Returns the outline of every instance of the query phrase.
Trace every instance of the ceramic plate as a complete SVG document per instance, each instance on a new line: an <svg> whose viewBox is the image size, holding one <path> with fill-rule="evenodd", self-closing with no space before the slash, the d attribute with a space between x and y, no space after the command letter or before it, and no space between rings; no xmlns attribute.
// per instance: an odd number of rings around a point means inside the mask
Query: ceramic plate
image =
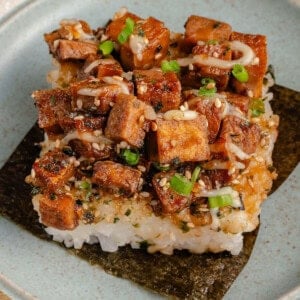
<svg viewBox="0 0 300 300"><path fill-rule="evenodd" d="M277 77L277 83L300 91L299 71L300 67L299 50L300 14L299 1L269 0L262 1L208 0L199 1L168 0L160 1L108 0L62 1L58 0L46 1L39 1L21 1L19 5L0 18L0 147L0 166L3 164L36 120L36 113L30 95L33 90L47 87L45 75L51 66L47 47L43 41L42 34L56 28L62 18L80 18L89 22L93 28L104 24L120 7L125 6L135 13L145 17L152 15L164 21L168 27L174 31L183 31L183 24L189 15L197 14L229 22L235 30L252 33L260 33L268 36L269 62L274 65ZM15 299L90 299L155 299L160 297L128 281L110 276L97 267L71 255L56 244L40 240L12 223L0 217L0 289ZM300 282L300 221L300 166L298 165L289 178L265 203L262 211L260 231L250 260L224 298L229 299L274 299L288 293L289 299L300 297L300 291L297 287Z"/></svg>

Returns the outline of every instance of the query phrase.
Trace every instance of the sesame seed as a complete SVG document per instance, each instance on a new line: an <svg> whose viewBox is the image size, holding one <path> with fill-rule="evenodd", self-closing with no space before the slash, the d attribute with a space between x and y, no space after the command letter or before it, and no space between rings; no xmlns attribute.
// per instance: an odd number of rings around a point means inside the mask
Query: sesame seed
<svg viewBox="0 0 300 300"><path fill-rule="evenodd" d="M187 111L189 108L189 106L186 100L183 104Z"/></svg>
<svg viewBox="0 0 300 300"><path fill-rule="evenodd" d="M199 179L198 182L201 187L205 188L205 184L203 180Z"/></svg>
<svg viewBox="0 0 300 300"><path fill-rule="evenodd" d="M144 178L140 178L139 180L139 184L140 186L143 185L144 180L142 179Z"/></svg>
<svg viewBox="0 0 300 300"><path fill-rule="evenodd" d="M76 104L77 104L77 108L80 109L82 108L83 104L82 100L81 99L77 99Z"/></svg>
<svg viewBox="0 0 300 300"><path fill-rule="evenodd" d="M175 140L171 140L171 142L170 142L173 147L175 147L177 145L177 141Z"/></svg>
<svg viewBox="0 0 300 300"><path fill-rule="evenodd" d="M252 62L251 64L254 65L258 65L260 60L259 61L259 57L255 57Z"/></svg>
<svg viewBox="0 0 300 300"><path fill-rule="evenodd" d="M143 115L141 115L139 119L140 124L141 123L144 123L145 119L145 116Z"/></svg>
<svg viewBox="0 0 300 300"><path fill-rule="evenodd" d="M239 180L235 179L231 182L234 184L239 184L241 182Z"/></svg>
<svg viewBox="0 0 300 300"><path fill-rule="evenodd" d="M103 143L99 144L99 150L102 151L104 150L105 146L105 145L106 144Z"/></svg>
<svg viewBox="0 0 300 300"><path fill-rule="evenodd" d="M80 161L76 160L74 162L74 166L77 167L80 165Z"/></svg>
<svg viewBox="0 0 300 300"><path fill-rule="evenodd" d="M97 136L97 137L102 135L102 130L96 130L92 133L96 136Z"/></svg>
<svg viewBox="0 0 300 300"><path fill-rule="evenodd" d="M98 210L96 211L95 211L94 215L96 218L100 216L100 211Z"/></svg>
<svg viewBox="0 0 300 300"><path fill-rule="evenodd" d="M234 166L232 167L228 170L228 175L231 175L235 173L236 169Z"/></svg>
<svg viewBox="0 0 300 300"><path fill-rule="evenodd" d="M99 151L100 149L99 144L98 144L94 142L93 144L92 142L92 146L94 149Z"/></svg>
<svg viewBox="0 0 300 300"><path fill-rule="evenodd" d="M216 98L214 103L216 107L216 108L220 108L222 105L222 103L220 99L218 98Z"/></svg>
<svg viewBox="0 0 300 300"><path fill-rule="evenodd" d="M251 97L251 99L254 95L252 90L248 90L247 93L248 97Z"/></svg>
<svg viewBox="0 0 300 300"><path fill-rule="evenodd" d="M79 115L75 117L74 116L74 120L80 120L84 119L84 116L83 115Z"/></svg>
<svg viewBox="0 0 300 300"><path fill-rule="evenodd" d="M58 148L59 148L60 144L60 140L58 138L55 142L55 147Z"/></svg>
<svg viewBox="0 0 300 300"><path fill-rule="evenodd" d="M210 210L206 207L200 207L199 210L203 212L206 212Z"/></svg>
<svg viewBox="0 0 300 300"><path fill-rule="evenodd" d="M151 126L152 131L157 131L158 127L156 123L157 122L153 122L152 121Z"/></svg>
<svg viewBox="0 0 300 300"><path fill-rule="evenodd" d="M257 162L264 162L264 161L263 157L259 156L258 156L255 158Z"/></svg>
<svg viewBox="0 0 300 300"><path fill-rule="evenodd" d="M75 177L73 175L71 178L70 177L68 181L73 182L75 181Z"/></svg>
<svg viewBox="0 0 300 300"><path fill-rule="evenodd" d="M150 196L151 195L147 192L141 192L140 195L141 197L145 197L145 198Z"/></svg>
<svg viewBox="0 0 300 300"><path fill-rule="evenodd" d="M162 177L164 178L160 179L159 184L162 188L163 187L165 186L167 182L167 178L166 177Z"/></svg>
<svg viewBox="0 0 300 300"><path fill-rule="evenodd" d="M248 178L248 182L250 186L250 187L254 188L254 184L252 180Z"/></svg>
<svg viewBox="0 0 300 300"><path fill-rule="evenodd" d="M76 159L73 155L72 157L69 158L69 162L70 164L74 164L74 163Z"/></svg>
<svg viewBox="0 0 300 300"><path fill-rule="evenodd" d="M64 186L66 191L70 191L70 189L71 191L70 186L66 185Z"/></svg>
<svg viewBox="0 0 300 300"><path fill-rule="evenodd" d="M190 171L188 170L185 171L185 176L187 179L191 179L192 175Z"/></svg>
<svg viewBox="0 0 300 300"><path fill-rule="evenodd" d="M218 58L218 56L219 56L217 52L215 52L217 51L213 52L213 57Z"/></svg>
<svg viewBox="0 0 300 300"><path fill-rule="evenodd" d="M100 106L100 99L97 99L97 97L94 101L95 106Z"/></svg>
<svg viewBox="0 0 300 300"><path fill-rule="evenodd" d="M188 68L190 71L194 70L194 65L193 64L189 64L188 67Z"/></svg>
<svg viewBox="0 0 300 300"><path fill-rule="evenodd" d="M156 60L160 58L161 58L162 54L163 53L158 53L154 56L155 60Z"/></svg>
<svg viewBox="0 0 300 300"><path fill-rule="evenodd" d="M181 111L185 111L187 109L182 105L181 104L180 109Z"/></svg>
<svg viewBox="0 0 300 300"><path fill-rule="evenodd" d="M187 225L188 227L193 228L196 226L191 222L188 222Z"/></svg>
<svg viewBox="0 0 300 300"><path fill-rule="evenodd" d="M268 123L269 127L273 127L275 124L276 123L272 120L271 119Z"/></svg>
<svg viewBox="0 0 300 300"><path fill-rule="evenodd" d="M147 85L145 84L141 84L138 88L138 92L139 94L143 94L147 92Z"/></svg>
<svg viewBox="0 0 300 300"><path fill-rule="evenodd" d="M109 104L112 108L114 106L114 102L110 102Z"/></svg>
<svg viewBox="0 0 300 300"><path fill-rule="evenodd" d="M31 169L31 177L34 179L36 175L36 173L34 169Z"/></svg>
<svg viewBox="0 0 300 300"><path fill-rule="evenodd" d="M120 144L119 143L121 149L123 149L127 147L128 145L129 144L125 141L121 141Z"/></svg>
<svg viewBox="0 0 300 300"><path fill-rule="evenodd" d="M123 77L114 75L113 77L112 75L113 78L119 81L123 81Z"/></svg>
<svg viewBox="0 0 300 300"><path fill-rule="evenodd" d="M215 88L215 84L216 86L215 82L209 82L206 86L207 89L211 89Z"/></svg>
<svg viewBox="0 0 300 300"><path fill-rule="evenodd" d="M88 208L88 204L87 203L83 203L82 208L83 206L83 209L87 210Z"/></svg>
<svg viewBox="0 0 300 300"><path fill-rule="evenodd" d="M146 170L147 169L143 166L142 165L138 165L137 167L139 171L140 169L141 172L145 172Z"/></svg>

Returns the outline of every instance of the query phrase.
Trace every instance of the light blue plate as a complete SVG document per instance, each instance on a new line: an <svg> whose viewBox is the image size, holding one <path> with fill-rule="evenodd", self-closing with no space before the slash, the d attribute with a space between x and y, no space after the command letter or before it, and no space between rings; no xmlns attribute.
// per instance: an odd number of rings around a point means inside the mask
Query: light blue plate
<svg viewBox="0 0 300 300"><path fill-rule="evenodd" d="M175 0L153 1L148 0L140 1L101 0L69 1L51 0L53 1L21 1L20 5L0 19L0 165L2 165L35 122L36 114L30 95L33 90L47 87L45 76L51 65L47 47L43 41L42 34L56 28L62 18L80 18L89 22L94 28L105 23L120 7L125 6L137 14L145 17L152 15L162 20L174 31L183 31L183 24L189 15L196 14L226 21L237 31L252 33L261 33L268 36L269 62L274 65L277 77L277 83L300 91L299 71L300 67L299 53L300 45L300 9L290 3L300 3L296 0L290 2L277 0L254 1L216 0L191 1ZM147 291L128 281L110 276L99 268L69 254L63 249L52 243L41 241L12 223L0 217L0 288L14 299L30 299L34 296L40 299L155 299L160 297ZM225 299L273 299L292 291L284 299L297 299L300 295L300 254L300 168L299 164L287 181L268 200L263 206L260 229L256 244L249 262L226 295Z"/></svg>

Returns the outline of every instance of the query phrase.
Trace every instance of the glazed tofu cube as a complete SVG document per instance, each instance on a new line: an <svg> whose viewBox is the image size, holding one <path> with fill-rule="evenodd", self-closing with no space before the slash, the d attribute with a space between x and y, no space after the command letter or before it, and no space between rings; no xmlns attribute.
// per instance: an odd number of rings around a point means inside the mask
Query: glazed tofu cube
<svg viewBox="0 0 300 300"><path fill-rule="evenodd" d="M68 156L58 150L54 150L47 153L41 158L35 161L33 165L33 169L35 173L35 179L38 185L45 187L52 192L60 193L60 188L65 185L69 178L73 176L75 168L73 164L70 161Z"/></svg>
<svg viewBox="0 0 300 300"><path fill-rule="evenodd" d="M92 181L97 184L102 188L114 191L115 192L122 193L128 196L132 195L138 190L141 176L141 172L139 170L111 161L100 161L94 164L94 171Z"/></svg>
<svg viewBox="0 0 300 300"><path fill-rule="evenodd" d="M56 50L56 55L59 60L64 60L71 59L82 60L86 59L89 55L96 55L98 48L96 44L87 42L68 40L59 40L59 43Z"/></svg>
<svg viewBox="0 0 300 300"><path fill-rule="evenodd" d="M97 76L100 80L102 77L109 76L121 76L123 72L123 70L119 62L115 60L111 59L103 59L101 63L98 66Z"/></svg>
<svg viewBox="0 0 300 300"><path fill-rule="evenodd" d="M249 79L246 83L242 83L232 77L232 85L236 92L241 94L248 95L255 98L258 98L262 96L262 92L263 80L265 74L267 70L267 45L266 36L260 35L245 34L237 32L233 32L230 37L230 40L233 41L237 40L242 42L246 44L251 47L255 54L257 59L257 63L245 66L247 70L249 75ZM238 58L240 54L238 53L233 53L233 59Z"/></svg>
<svg viewBox="0 0 300 300"><path fill-rule="evenodd" d="M208 124L208 137L209 143L213 143L215 140L218 134L220 127L221 123L221 119L223 107L222 106L218 107L215 105L215 101L208 101L202 98L198 97L197 98L193 98L188 101L189 107L191 109L197 111L200 115L204 115L206 117Z"/></svg>
<svg viewBox="0 0 300 300"><path fill-rule="evenodd" d="M234 116L226 116L222 122L222 127L218 138L215 143L211 145L211 151L214 157L227 159L229 157L228 150L228 144L231 143L239 148L246 154L250 154L254 153L259 143L260 139L260 129L258 125L254 123L250 123L238 117Z"/></svg>
<svg viewBox="0 0 300 300"><path fill-rule="evenodd" d="M122 86L116 84L104 83L100 81L90 80L85 80L71 84L70 88L72 96L72 109L75 111L84 111L97 113L102 115L108 113L111 108L110 104L115 102L118 94L123 92Z"/></svg>
<svg viewBox="0 0 300 300"><path fill-rule="evenodd" d="M139 69L149 69L155 66L159 66L161 62L167 54L170 41L170 31L166 28L162 22L154 18L150 17L149 19L137 21L133 33L130 37L128 41L121 45L120 52L121 59L123 67L128 70Z"/></svg>
<svg viewBox="0 0 300 300"><path fill-rule="evenodd" d="M149 70L134 70L134 79L136 87L138 99L143 101L153 106L156 112L164 112L168 110L175 109L179 107L181 100L181 85L179 80L174 72L170 72L164 73L159 69L151 69Z"/></svg>
<svg viewBox="0 0 300 300"><path fill-rule="evenodd" d="M153 161L157 161L160 163L170 163L172 160L177 159L181 162L192 161L200 161L207 160L210 155L207 133L207 122L205 116L199 116L195 119L191 120L180 120L182 121L171 120L157 119L157 129L150 140L151 147L150 145L150 159Z"/></svg>
<svg viewBox="0 0 300 300"><path fill-rule="evenodd" d="M204 41L206 42L211 40L215 40L220 41L229 40L232 29L230 25L226 23L211 19L194 15L191 15L185 24L185 41L187 48L191 49L192 47L196 45L198 41Z"/></svg>
<svg viewBox="0 0 300 300"><path fill-rule="evenodd" d="M136 15L129 12L126 12L123 16L115 18L110 22L106 28L106 32L105 33L108 37L114 41L118 42L118 36L125 26L127 17L128 18L130 18L135 22L136 22L142 19Z"/></svg>
<svg viewBox="0 0 300 300"><path fill-rule="evenodd" d="M62 230L71 230L75 228L78 224L78 217L76 212L76 208L74 199L70 196L67 195L46 194L40 195L39 200L39 211L41 216L41 220L44 225L53 227Z"/></svg>
<svg viewBox="0 0 300 300"><path fill-rule="evenodd" d="M162 186L161 182L167 180L167 184L175 173L176 172L162 172L155 174L155 175L152 180L152 184L155 191L161 203L162 207L163 213L167 214L168 213L175 213L181 211L181 210L189 205L191 201L191 196L184 196L177 193L170 188L171 187L165 188L168 186Z"/></svg>
<svg viewBox="0 0 300 300"><path fill-rule="evenodd" d="M145 110L145 104L132 95L119 94L117 98L116 102L112 108L108 117L107 126L105 130L105 136L113 140L118 141L125 141L131 146L139 148L143 145L144 141L145 133L143 129L144 124L143 117Z"/></svg>

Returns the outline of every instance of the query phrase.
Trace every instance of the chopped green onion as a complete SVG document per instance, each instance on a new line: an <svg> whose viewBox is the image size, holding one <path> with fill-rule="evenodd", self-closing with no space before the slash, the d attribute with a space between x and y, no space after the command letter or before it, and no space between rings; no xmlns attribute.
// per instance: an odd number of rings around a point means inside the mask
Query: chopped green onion
<svg viewBox="0 0 300 300"><path fill-rule="evenodd" d="M204 86L201 86L198 92L198 95L201 96L213 96L217 91L215 84L216 83L213 79L209 78L202 78L201 83Z"/></svg>
<svg viewBox="0 0 300 300"><path fill-rule="evenodd" d="M186 196L190 195L191 192L194 184L190 181L184 176L180 174L176 173L171 179L170 182L170 186L173 190L179 194Z"/></svg>
<svg viewBox="0 0 300 300"><path fill-rule="evenodd" d="M192 174L191 181L193 183L195 183L197 180L201 170L201 167L199 166L197 166L194 170Z"/></svg>
<svg viewBox="0 0 300 300"><path fill-rule="evenodd" d="M118 37L118 41L122 44L123 44L127 41L129 37L133 32L135 24L134 20L130 18L126 18L125 25L125 26L121 32L119 33Z"/></svg>
<svg viewBox="0 0 300 300"><path fill-rule="evenodd" d="M168 171L170 170L170 166L169 164L165 164L153 163L154 166L157 170L162 171Z"/></svg>
<svg viewBox="0 0 300 300"><path fill-rule="evenodd" d="M208 45L217 45L218 44L218 40L212 39L213 40L209 40L205 43Z"/></svg>
<svg viewBox="0 0 300 300"><path fill-rule="evenodd" d="M173 72L178 73L180 71L180 67L177 61L176 60L172 60L170 61L163 61L161 64L161 68L163 72Z"/></svg>
<svg viewBox="0 0 300 300"><path fill-rule="evenodd" d="M252 117L256 117L260 116L260 115L265 113L265 108L263 100L259 98L252 98L250 104L251 115Z"/></svg>
<svg viewBox="0 0 300 300"><path fill-rule="evenodd" d="M91 188L91 183L90 183L87 181L82 181L80 184L79 188L83 190L90 190Z"/></svg>
<svg viewBox="0 0 300 300"><path fill-rule="evenodd" d="M229 194L223 194L225 195L220 195L209 197L208 196L209 207L212 208L217 208L222 207L229 206L233 204L233 200L231 195Z"/></svg>
<svg viewBox="0 0 300 300"><path fill-rule="evenodd" d="M132 166L137 165L139 161L140 155L138 152L135 152L129 149L124 149L121 153L121 157L124 159L127 164Z"/></svg>
<svg viewBox="0 0 300 300"><path fill-rule="evenodd" d="M112 41L108 40L103 42L99 45L99 50L101 50L102 54L105 56L109 55L113 50L114 49L114 45Z"/></svg>
<svg viewBox="0 0 300 300"><path fill-rule="evenodd" d="M232 72L233 75L238 81L243 83L248 81L249 77L248 73L246 69L243 65L239 64L235 64L233 67Z"/></svg>

